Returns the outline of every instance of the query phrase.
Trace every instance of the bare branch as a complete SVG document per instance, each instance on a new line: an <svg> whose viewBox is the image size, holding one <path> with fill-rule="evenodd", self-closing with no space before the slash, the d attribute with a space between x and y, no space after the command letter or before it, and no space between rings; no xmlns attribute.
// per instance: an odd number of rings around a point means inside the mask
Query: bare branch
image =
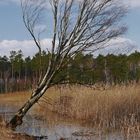
<svg viewBox="0 0 140 140"><path fill-rule="evenodd" d="M49 0L52 8L53 18L53 26L52 47L51 47L49 63L48 68L44 76L40 78L40 81L36 88L33 92L31 97L19 110L11 120L8 125L11 127L15 127L22 123L22 119L28 111L34 104L38 102L41 97L43 96L47 89L56 84L63 84L63 77L55 83L53 81L59 72L62 68L70 62L65 58L71 58L75 56L78 52L82 52L89 51L91 53L95 51L104 47L103 44L116 37L122 34L126 31L126 27L121 24L120 19L125 15L126 11L123 5L119 4L121 0ZM29 32L39 50L40 55L41 57L41 45L40 32L36 33L35 27L40 23L41 17L46 11L44 7L46 0L21 0L21 4L23 16L23 19L25 26ZM41 66L41 60L40 63Z"/></svg>

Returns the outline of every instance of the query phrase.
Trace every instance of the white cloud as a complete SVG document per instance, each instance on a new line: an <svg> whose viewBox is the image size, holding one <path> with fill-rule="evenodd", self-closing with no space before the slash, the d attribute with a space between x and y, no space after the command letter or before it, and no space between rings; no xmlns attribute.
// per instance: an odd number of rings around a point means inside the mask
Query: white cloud
<svg viewBox="0 0 140 140"><path fill-rule="evenodd" d="M6 5L9 4L13 3L14 4L20 5L21 0L0 0L0 4L1 4L5 5L6 3ZM44 4L44 8L47 7L45 8L50 9L51 7L50 3L48 2L50 1L46 1ZM40 1L37 0L35 1L36 0L34 0L35 4Z"/></svg>
<svg viewBox="0 0 140 140"><path fill-rule="evenodd" d="M124 1L125 4L133 8L135 8L140 7L140 0L116 0L119 2L120 1ZM20 2L20 0L0 0L0 4L7 4L13 2L11 3L19 4ZM46 6L50 8L50 5L48 5Z"/></svg>
<svg viewBox="0 0 140 140"><path fill-rule="evenodd" d="M4 55L8 56L10 55L10 51L14 50L15 51L22 50L23 53L25 57L28 56L32 56L39 51L38 50L38 49L35 44L34 41L30 40L19 41L17 40L4 40L0 42L0 56L4 56ZM42 42L42 49L45 50L48 48L52 47L51 46L52 39L47 38L49 39L44 39L40 42Z"/></svg>
<svg viewBox="0 0 140 140"><path fill-rule="evenodd" d="M21 1L19 0L9 0L9 1L13 2L18 3ZM8 0L7 0L7 1L8 1Z"/></svg>
<svg viewBox="0 0 140 140"><path fill-rule="evenodd" d="M20 0L0 0L0 4L8 4L12 2L12 3L19 4L20 2Z"/></svg>
<svg viewBox="0 0 140 140"><path fill-rule="evenodd" d="M38 52L38 50L33 40L26 40L22 41L14 40L4 40L0 42L0 56L4 56L4 55L8 56L10 55L10 51L14 50L15 51L22 50L23 53L25 57L29 56L33 56L34 54ZM122 54L129 53L127 54L134 52L135 50L140 51L140 50L135 43L136 42L130 41L132 40L125 38L119 37L115 39L112 39L107 45L107 47L98 51L94 52L94 56L98 56L99 54L106 55L109 53L112 54ZM53 39L48 38L49 39L43 39L42 42L42 49L48 51L46 50L51 48L52 40Z"/></svg>
<svg viewBox="0 0 140 140"><path fill-rule="evenodd" d="M130 5L130 6L135 7L140 7L140 0L128 0L128 1Z"/></svg>
<svg viewBox="0 0 140 140"><path fill-rule="evenodd" d="M99 55L100 54L104 55L111 54L119 55L120 54L130 54L136 51L139 51L140 53L140 48L137 46L135 42L127 38L122 37L118 37L118 38L113 39L109 42L107 43L105 48L100 50L96 51L94 54L95 57Z"/></svg>
<svg viewBox="0 0 140 140"><path fill-rule="evenodd" d="M35 26L35 31L40 32L46 31L46 25L42 24L38 24L40 25Z"/></svg>
<svg viewBox="0 0 140 140"><path fill-rule="evenodd" d="M140 7L140 0L123 0L126 5L131 7L132 8L136 8Z"/></svg>

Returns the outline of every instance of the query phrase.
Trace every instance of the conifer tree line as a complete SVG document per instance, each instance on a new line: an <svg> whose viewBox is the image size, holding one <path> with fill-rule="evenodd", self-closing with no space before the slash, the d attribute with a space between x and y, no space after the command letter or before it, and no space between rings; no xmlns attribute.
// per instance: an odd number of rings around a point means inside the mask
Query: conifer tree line
<svg viewBox="0 0 140 140"><path fill-rule="evenodd" d="M119 55L117 56L112 54L108 54L107 56L100 55L94 59L93 55L79 53L73 58L66 58L69 63L68 65L63 68L63 70L59 71L58 75L56 77L53 82L54 84L58 82L58 80L60 84L73 84L77 83L82 84L93 85L98 83L109 84L118 84L127 83L135 81L135 82L139 82L140 78L140 52L135 52L135 53L128 55L130 56L124 55ZM11 51L9 57L5 56L0 56L0 93L6 93L11 92L28 90L34 88L38 81L40 76L44 74L48 66L48 62L45 60L48 60L49 56L45 51L42 52L41 57L41 67L40 64L40 57L39 53L35 54L35 56L31 57L33 58L29 57L24 58L21 50L17 51Z"/></svg>

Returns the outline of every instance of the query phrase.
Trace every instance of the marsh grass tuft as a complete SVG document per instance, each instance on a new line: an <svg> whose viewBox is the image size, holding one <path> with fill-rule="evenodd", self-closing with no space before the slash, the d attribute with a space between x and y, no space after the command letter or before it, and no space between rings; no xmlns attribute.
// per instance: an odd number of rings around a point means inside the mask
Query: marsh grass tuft
<svg viewBox="0 0 140 140"><path fill-rule="evenodd" d="M50 99L50 104L46 104L46 113L48 109L61 115L66 116L70 118L80 120L87 123L91 124L99 128L112 129L116 130L117 129L128 134L128 133L132 133L134 132L140 134L140 85L136 84L132 84L127 86L123 85L122 86L118 85L114 86L106 86L104 89L103 87L96 89L97 88L92 88L80 86L70 86L60 87L59 89L55 88L51 89L44 97L46 99Z"/></svg>
<svg viewBox="0 0 140 140"><path fill-rule="evenodd" d="M131 84L129 85L125 85L107 86L87 87L77 85L75 86L66 86L54 87L48 90L48 91L42 99L37 103L35 107L33 107L31 111L34 115L37 111L41 117L47 115L48 117L48 112L54 112L54 115L57 114L66 118L83 122L81 123L89 124L94 127L98 129L104 129L108 131L113 130L118 130L124 133L127 137L131 135L138 136L140 135L140 84ZM22 92L24 93L8 94L0 95L0 99L1 103L11 104L17 106L22 105L30 96L29 92Z"/></svg>

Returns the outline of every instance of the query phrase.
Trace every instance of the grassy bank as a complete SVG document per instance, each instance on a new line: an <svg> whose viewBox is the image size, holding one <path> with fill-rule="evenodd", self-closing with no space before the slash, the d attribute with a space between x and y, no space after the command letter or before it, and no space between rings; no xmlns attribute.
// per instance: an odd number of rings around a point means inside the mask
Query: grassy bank
<svg viewBox="0 0 140 140"><path fill-rule="evenodd" d="M140 134L140 85L136 84L131 84L133 85L125 86L100 87L96 87L92 88L80 86L65 86L57 87L49 89L45 96L41 99L39 103L37 103L33 110L38 110L39 114L44 116L47 115L48 110L53 112L58 113L63 116L88 123L99 128L104 128L108 129L112 128L131 133L135 132ZM29 92L25 92L21 93L16 93L0 95L0 102L4 104L11 104L16 106L18 105L19 107L29 98L30 94Z"/></svg>

